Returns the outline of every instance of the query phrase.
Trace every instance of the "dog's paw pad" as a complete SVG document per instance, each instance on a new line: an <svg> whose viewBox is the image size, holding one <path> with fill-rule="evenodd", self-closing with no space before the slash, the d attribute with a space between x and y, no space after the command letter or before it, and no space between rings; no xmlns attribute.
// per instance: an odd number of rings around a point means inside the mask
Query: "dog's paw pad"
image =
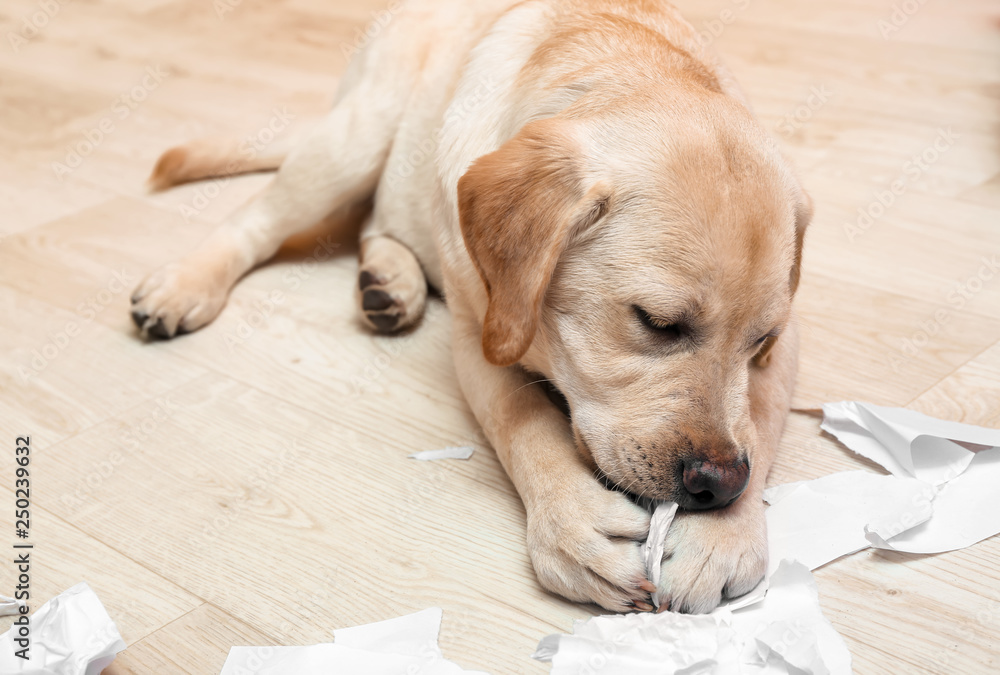
<svg viewBox="0 0 1000 675"><path fill-rule="evenodd" d="M362 303L362 307L366 312L374 310L387 310L395 304L393 299L386 291L375 289L371 290L366 290L363 294Z"/></svg>
<svg viewBox="0 0 1000 675"><path fill-rule="evenodd" d="M362 270L359 275L359 289L362 291L373 285L384 285L387 280L368 270Z"/></svg>
<svg viewBox="0 0 1000 675"><path fill-rule="evenodd" d="M378 238L368 244L362 269L359 271L357 288L358 300L365 323L378 333L390 333L404 329L416 323L423 313L427 294L427 283L421 269L410 251L397 242L383 238Z"/></svg>
<svg viewBox="0 0 1000 675"><path fill-rule="evenodd" d="M399 328L407 313L406 301L396 298L387 291L376 288L370 288L362 292L361 303L364 316L368 323L377 331L383 333L389 333Z"/></svg>
<svg viewBox="0 0 1000 675"><path fill-rule="evenodd" d="M153 337L161 339L170 339L173 335L168 330L165 325L162 317L159 317L153 325L149 326L146 330L147 334Z"/></svg>

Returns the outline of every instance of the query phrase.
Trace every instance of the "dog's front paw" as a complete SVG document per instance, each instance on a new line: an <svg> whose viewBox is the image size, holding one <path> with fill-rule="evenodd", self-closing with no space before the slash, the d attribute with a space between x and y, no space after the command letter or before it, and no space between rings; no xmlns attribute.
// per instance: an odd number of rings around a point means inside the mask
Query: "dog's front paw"
<svg viewBox="0 0 1000 675"><path fill-rule="evenodd" d="M214 319L226 302L229 287L212 268L181 261L164 266L149 275L137 288L131 298L131 316L142 334L160 338L171 338L178 334L196 330Z"/></svg>
<svg viewBox="0 0 1000 675"><path fill-rule="evenodd" d="M766 527L763 504L748 494L723 510L683 512L677 515L668 532L656 598L661 606L668 605L670 610L687 613L703 613L711 611L725 598L737 597L751 591L764 576L768 562Z"/></svg>
<svg viewBox="0 0 1000 675"><path fill-rule="evenodd" d="M559 493L539 501L528 512L528 547L538 579L545 588L574 601L595 603L609 610L621 612L651 609L649 592L655 589L646 577L639 543L648 535L649 513L634 504L621 494L610 491L590 476L581 477L575 484L565 484Z"/></svg>

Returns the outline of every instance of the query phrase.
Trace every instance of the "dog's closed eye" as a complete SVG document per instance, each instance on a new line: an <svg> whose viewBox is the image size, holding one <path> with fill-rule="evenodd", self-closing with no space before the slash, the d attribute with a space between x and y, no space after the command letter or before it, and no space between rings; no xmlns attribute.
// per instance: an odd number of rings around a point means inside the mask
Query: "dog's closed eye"
<svg viewBox="0 0 1000 675"><path fill-rule="evenodd" d="M749 347L749 351L756 353L762 351L764 347L770 347L776 340L781 332L780 327L777 327L755 340Z"/></svg>
<svg viewBox="0 0 1000 675"><path fill-rule="evenodd" d="M689 327L685 324L681 322L669 322L653 316L639 306L633 306L633 310L640 321L646 328L663 338L673 340L687 336L690 332Z"/></svg>
<svg viewBox="0 0 1000 675"><path fill-rule="evenodd" d="M751 359L754 364L759 367L765 367L769 364L771 352L777 341L780 330L776 329L757 340L751 349L752 356Z"/></svg>

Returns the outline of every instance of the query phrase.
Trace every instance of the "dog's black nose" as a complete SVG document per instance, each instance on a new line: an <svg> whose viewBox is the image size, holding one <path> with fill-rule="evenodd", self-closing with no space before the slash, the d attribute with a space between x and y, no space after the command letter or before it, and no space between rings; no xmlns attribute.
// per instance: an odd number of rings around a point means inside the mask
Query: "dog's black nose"
<svg viewBox="0 0 1000 675"><path fill-rule="evenodd" d="M683 483L687 499L680 506L691 509L708 509L721 507L729 504L742 494L748 483L750 471L749 463L745 457L735 461L726 463L698 460L685 461L683 467Z"/></svg>

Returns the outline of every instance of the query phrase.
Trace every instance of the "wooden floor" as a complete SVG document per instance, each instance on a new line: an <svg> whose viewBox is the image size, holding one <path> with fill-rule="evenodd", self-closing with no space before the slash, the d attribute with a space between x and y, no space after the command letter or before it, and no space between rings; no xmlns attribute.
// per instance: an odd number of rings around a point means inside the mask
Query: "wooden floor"
<svg viewBox="0 0 1000 675"><path fill-rule="evenodd" d="M266 175L188 186L149 196L143 183L160 151L195 136L237 134L268 142L267 125L289 114L295 123L324 113L347 59L385 0L92 0L64 3L5 0L0 11L0 378L0 512L12 528L14 436L30 433L33 447L32 592L38 603L84 579L98 592L129 645L109 673L218 673L231 644L305 644L329 640L335 628L384 619L438 604L445 609L441 643L448 658L498 674L545 671L528 658L539 638L593 612L542 592L526 556L522 507L460 396L449 352L447 309L436 300L419 330L400 338L373 337L354 315L355 249L308 237L239 284L222 316L207 329L165 344L138 341L127 312L129 292L141 275L191 249L222 217L268 182ZM762 121L795 159L817 204L798 302L804 340L797 406L854 398L982 425L1000 426L1000 122L1000 10L992 0L831 0L681 0L681 9L718 47L744 85ZM962 551L928 557L865 551L817 571L824 611L849 643L858 673L974 673L1000 670L1000 537ZM866 465L819 431L817 418L793 413L772 485ZM420 463L404 460L408 452L460 444L480 448L469 462ZM16 582L12 564L0 564L0 592L9 593Z"/></svg>

